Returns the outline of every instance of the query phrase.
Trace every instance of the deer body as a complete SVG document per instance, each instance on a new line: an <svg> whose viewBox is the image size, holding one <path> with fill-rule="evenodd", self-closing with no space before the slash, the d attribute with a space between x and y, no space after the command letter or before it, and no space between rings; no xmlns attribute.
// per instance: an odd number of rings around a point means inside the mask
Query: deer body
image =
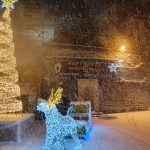
<svg viewBox="0 0 150 150"><path fill-rule="evenodd" d="M51 145L54 144L55 148L58 150L66 150L65 145L65 137L70 136L72 137L76 144L80 147L81 145L79 139L77 135L77 123L74 119L69 116L62 116L58 111L55 105L52 107L50 109L47 101L41 101L37 106L37 110L38 110L44 113L46 118L46 135L45 144L43 148L43 150L50 150Z"/></svg>

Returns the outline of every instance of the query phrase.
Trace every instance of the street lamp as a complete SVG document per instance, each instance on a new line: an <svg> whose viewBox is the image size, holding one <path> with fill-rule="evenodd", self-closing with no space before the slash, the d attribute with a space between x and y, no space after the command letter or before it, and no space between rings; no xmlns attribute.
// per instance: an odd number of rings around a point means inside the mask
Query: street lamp
<svg viewBox="0 0 150 150"><path fill-rule="evenodd" d="M122 52L125 52L126 50L126 46L124 45L123 44L120 48L121 53Z"/></svg>

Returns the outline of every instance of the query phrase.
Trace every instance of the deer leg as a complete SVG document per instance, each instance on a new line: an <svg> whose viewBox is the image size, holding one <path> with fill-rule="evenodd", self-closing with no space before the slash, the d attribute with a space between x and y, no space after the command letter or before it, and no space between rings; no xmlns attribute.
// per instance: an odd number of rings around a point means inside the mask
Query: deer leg
<svg viewBox="0 0 150 150"><path fill-rule="evenodd" d="M43 149L44 150L50 150L51 148L52 143L53 145L53 138L50 136L46 135L45 143Z"/></svg>
<svg viewBox="0 0 150 150"><path fill-rule="evenodd" d="M77 134L76 129L71 133L71 135L72 137L77 146L77 148L81 148L81 143L79 139Z"/></svg>
<svg viewBox="0 0 150 150"><path fill-rule="evenodd" d="M54 147L58 150L66 150L65 145L65 140L62 136L61 138L57 139L54 145L56 146Z"/></svg>

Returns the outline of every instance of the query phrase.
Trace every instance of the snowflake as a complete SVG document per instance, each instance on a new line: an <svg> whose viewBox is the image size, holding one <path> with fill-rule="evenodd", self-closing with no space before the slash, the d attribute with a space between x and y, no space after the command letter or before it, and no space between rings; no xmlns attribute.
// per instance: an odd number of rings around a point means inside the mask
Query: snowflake
<svg viewBox="0 0 150 150"><path fill-rule="evenodd" d="M18 1L19 0L2 0L3 3L2 8L5 8L3 7L8 8L14 9L14 3Z"/></svg>
<svg viewBox="0 0 150 150"><path fill-rule="evenodd" d="M108 66L110 72L113 73L117 73L118 69L118 68L123 67L122 64L118 63L113 63Z"/></svg>

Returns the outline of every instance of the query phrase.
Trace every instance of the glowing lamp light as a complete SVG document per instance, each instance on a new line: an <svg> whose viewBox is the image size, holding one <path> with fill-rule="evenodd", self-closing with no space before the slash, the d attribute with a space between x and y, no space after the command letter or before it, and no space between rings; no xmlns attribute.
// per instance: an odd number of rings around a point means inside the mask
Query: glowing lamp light
<svg viewBox="0 0 150 150"><path fill-rule="evenodd" d="M119 63L123 63L123 60L121 59L118 60Z"/></svg>
<svg viewBox="0 0 150 150"><path fill-rule="evenodd" d="M126 46L122 45L120 48L121 53L122 52L125 52L126 50Z"/></svg>

